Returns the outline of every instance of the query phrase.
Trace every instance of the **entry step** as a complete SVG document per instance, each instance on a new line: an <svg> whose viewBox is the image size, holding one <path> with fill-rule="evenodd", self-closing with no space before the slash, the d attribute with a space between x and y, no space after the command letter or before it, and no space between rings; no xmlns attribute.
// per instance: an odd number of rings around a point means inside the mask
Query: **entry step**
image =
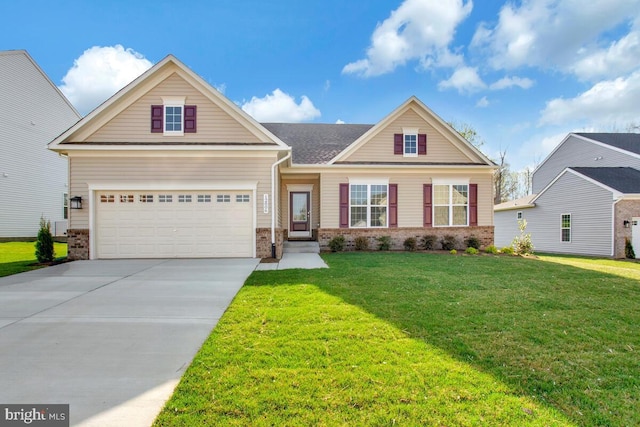
<svg viewBox="0 0 640 427"><path fill-rule="evenodd" d="M320 247L318 241L285 241L283 247L283 253L320 253Z"/></svg>

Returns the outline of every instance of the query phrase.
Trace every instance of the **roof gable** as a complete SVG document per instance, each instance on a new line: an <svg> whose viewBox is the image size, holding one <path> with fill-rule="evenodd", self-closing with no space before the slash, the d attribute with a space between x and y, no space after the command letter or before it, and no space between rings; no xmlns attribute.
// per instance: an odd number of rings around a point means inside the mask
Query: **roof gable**
<svg viewBox="0 0 640 427"><path fill-rule="evenodd" d="M174 57L169 55L102 104L71 128L50 143L50 148L59 151L105 144L110 146L143 145L150 148L154 145L172 146L178 150L181 146L197 143L203 145L219 145L244 143L248 144L269 145L279 149L290 149L283 142ZM213 115L198 114L198 133L176 138L150 133L150 106L154 104L162 104L162 96L174 96L181 92L185 97L185 105L189 105L192 100L202 104ZM239 141L234 141L227 135L235 135ZM204 123L214 123L208 127ZM125 132L117 131L126 128Z"/></svg>
<svg viewBox="0 0 640 427"><path fill-rule="evenodd" d="M404 163L429 164L474 165L495 166L493 162L467 141L414 96L409 99L365 133L331 160L330 164L351 163ZM427 156L411 158L393 155L393 134L403 133L403 127L417 128L419 133L427 133ZM435 148L432 153L431 148Z"/></svg>

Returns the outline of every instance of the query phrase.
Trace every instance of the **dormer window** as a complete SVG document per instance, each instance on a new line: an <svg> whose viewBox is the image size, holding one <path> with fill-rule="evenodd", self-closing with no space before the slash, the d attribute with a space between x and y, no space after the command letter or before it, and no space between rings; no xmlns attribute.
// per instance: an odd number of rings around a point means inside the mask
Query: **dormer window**
<svg viewBox="0 0 640 427"><path fill-rule="evenodd" d="M185 97L162 97L163 105L151 105L151 133L162 133L166 136L181 136L185 133L196 133L196 117L197 107L194 105L185 105Z"/></svg>

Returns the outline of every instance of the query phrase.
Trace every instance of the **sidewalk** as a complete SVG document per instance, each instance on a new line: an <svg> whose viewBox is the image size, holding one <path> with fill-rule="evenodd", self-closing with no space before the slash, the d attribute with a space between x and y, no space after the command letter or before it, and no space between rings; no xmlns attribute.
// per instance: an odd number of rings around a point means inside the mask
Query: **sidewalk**
<svg viewBox="0 0 640 427"><path fill-rule="evenodd" d="M258 271L274 270L293 269L305 269L328 268L327 264L322 259L318 254L312 253L285 253L279 262L267 263L259 263L255 270Z"/></svg>

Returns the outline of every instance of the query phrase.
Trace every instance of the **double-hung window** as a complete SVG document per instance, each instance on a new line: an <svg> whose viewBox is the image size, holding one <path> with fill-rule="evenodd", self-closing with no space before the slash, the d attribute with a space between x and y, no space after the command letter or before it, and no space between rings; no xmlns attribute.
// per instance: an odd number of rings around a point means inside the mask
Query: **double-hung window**
<svg viewBox="0 0 640 427"><path fill-rule="evenodd" d="M404 134L404 149L403 154L408 157L417 156L418 154L417 138L417 133L413 134Z"/></svg>
<svg viewBox="0 0 640 427"><path fill-rule="evenodd" d="M164 133L168 133L183 134L183 105L165 105L165 126Z"/></svg>
<svg viewBox="0 0 640 427"><path fill-rule="evenodd" d="M349 200L350 216L350 227L355 228L364 228L387 227L388 223L388 184L361 184L350 184L350 196Z"/></svg>
<svg viewBox="0 0 640 427"><path fill-rule="evenodd" d="M564 242L571 242L571 214L562 214L561 217L561 241Z"/></svg>
<svg viewBox="0 0 640 427"><path fill-rule="evenodd" d="M469 198L469 184L437 184L433 186L434 195L433 198L434 222L435 226L468 226Z"/></svg>

